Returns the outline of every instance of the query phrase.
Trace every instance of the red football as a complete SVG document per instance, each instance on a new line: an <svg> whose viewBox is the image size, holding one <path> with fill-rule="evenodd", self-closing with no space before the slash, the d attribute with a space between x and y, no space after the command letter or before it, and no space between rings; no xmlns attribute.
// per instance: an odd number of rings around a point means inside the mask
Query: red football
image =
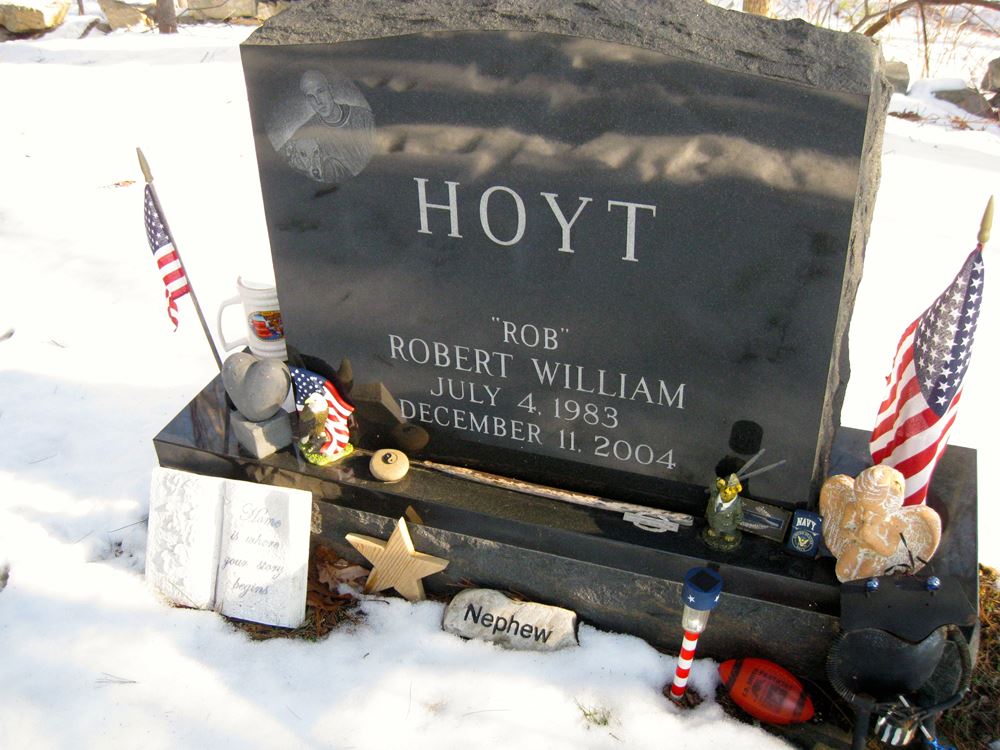
<svg viewBox="0 0 1000 750"><path fill-rule="evenodd" d="M807 721L814 715L814 708L800 681L778 664L758 657L726 661L719 666L719 672L724 685L735 703L748 713L764 722L782 725Z"/></svg>

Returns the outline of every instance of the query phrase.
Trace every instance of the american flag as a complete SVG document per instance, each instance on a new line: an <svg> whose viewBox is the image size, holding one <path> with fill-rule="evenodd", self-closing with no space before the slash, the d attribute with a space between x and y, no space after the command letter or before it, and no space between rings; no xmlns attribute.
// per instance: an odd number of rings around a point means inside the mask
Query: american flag
<svg viewBox="0 0 1000 750"><path fill-rule="evenodd" d="M307 399L315 393L320 393L325 399L328 410L328 414L325 426L328 441L321 447L321 452L329 456L335 456L344 450L349 441L348 419L355 408L347 403L330 381L315 373L304 368L290 367L292 376L297 410L301 413Z"/></svg>
<svg viewBox="0 0 1000 750"><path fill-rule="evenodd" d="M870 443L873 461L890 465L900 471L906 479L905 505L916 505L925 501L932 474L939 458L944 452L962 393L963 380L971 358L971 349L979 315L984 279L981 242L968 257L952 283L921 316L908 326L899 342L892 371L887 380L887 395L880 408Z"/></svg>
<svg viewBox="0 0 1000 750"><path fill-rule="evenodd" d="M177 307L176 300L188 293L190 290L184 269L170 236L163 222L150 184L145 185L144 215L147 238L155 260L160 271L165 288L165 294L168 305L167 309L168 315L176 330L178 326Z"/></svg>

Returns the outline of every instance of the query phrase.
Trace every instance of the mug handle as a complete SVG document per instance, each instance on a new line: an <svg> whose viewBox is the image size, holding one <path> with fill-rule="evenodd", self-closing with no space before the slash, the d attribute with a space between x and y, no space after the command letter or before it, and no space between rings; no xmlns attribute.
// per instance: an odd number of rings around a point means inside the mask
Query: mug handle
<svg viewBox="0 0 1000 750"><path fill-rule="evenodd" d="M236 304L241 304L241 298L238 293L237 295L222 302L218 310L217 317L217 333L220 340L225 351L229 351L237 347L248 345L248 339L245 337L232 341L227 341L222 329L222 322L223 312L226 307Z"/></svg>

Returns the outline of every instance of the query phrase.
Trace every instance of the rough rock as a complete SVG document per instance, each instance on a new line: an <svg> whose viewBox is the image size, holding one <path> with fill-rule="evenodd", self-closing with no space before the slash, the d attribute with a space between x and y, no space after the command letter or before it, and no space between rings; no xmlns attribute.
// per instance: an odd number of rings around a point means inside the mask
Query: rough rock
<svg viewBox="0 0 1000 750"><path fill-rule="evenodd" d="M513 601L501 592L489 589L468 589L456 595L445 610L442 627L446 631L463 637L484 640L515 650L550 651L578 645L576 613L563 608L535 603Z"/></svg>
<svg viewBox="0 0 1000 750"><path fill-rule="evenodd" d="M905 94L909 90L910 76L907 64L901 61L891 60L886 63L885 74L895 92Z"/></svg>
<svg viewBox="0 0 1000 750"><path fill-rule="evenodd" d="M194 20L226 20L232 18L255 18L257 14L257 0L188 0L187 4L188 10L187 15Z"/></svg>
<svg viewBox="0 0 1000 750"><path fill-rule="evenodd" d="M988 63L987 69L979 88L985 91L1000 92L1000 58L995 58Z"/></svg>
<svg viewBox="0 0 1000 750"><path fill-rule="evenodd" d="M957 90L941 90L933 92L935 97L952 104L975 116L992 119L996 119L996 115L986 98L978 91L972 88L966 88Z"/></svg>
<svg viewBox="0 0 1000 750"><path fill-rule="evenodd" d="M800 20L780 21L724 10L696 0L664 0L655 4L634 0L609 3L550 0L541 14L535 0L510 0L501 4L491 0L424 0L402 3L385 0L319 0L295 5L252 34L245 44L327 43L455 29L532 31L564 34L634 45L699 62L712 63L731 69L823 87L859 93L871 92L873 70L881 72L881 55L875 42L861 35L840 33L819 28Z"/></svg>
<svg viewBox="0 0 1000 750"><path fill-rule="evenodd" d="M102 12L113 30L135 26L143 26L150 27L154 25L153 19L144 11L148 5L139 6L116 0L98 0Z"/></svg>
<svg viewBox="0 0 1000 750"><path fill-rule="evenodd" d="M18 2L0 2L0 25L15 34L43 31L57 27L62 23L70 7L70 0L18 0Z"/></svg>
<svg viewBox="0 0 1000 750"><path fill-rule="evenodd" d="M257 18L263 21L268 19L286 10L294 4L289 0L259 0L257 4Z"/></svg>

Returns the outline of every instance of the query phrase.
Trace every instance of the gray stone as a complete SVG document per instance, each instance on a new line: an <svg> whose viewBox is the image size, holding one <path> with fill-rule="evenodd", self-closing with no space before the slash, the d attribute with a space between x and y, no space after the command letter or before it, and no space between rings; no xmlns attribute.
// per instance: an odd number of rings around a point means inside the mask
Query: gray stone
<svg viewBox="0 0 1000 750"><path fill-rule="evenodd" d="M462 637L489 641L504 647L518 650L551 651L577 645L577 615L568 609L535 603L514 601L499 591L488 589L468 589L455 596L445 610L442 627L446 631Z"/></svg>
<svg viewBox="0 0 1000 750"><path fill-rule="evenodd" d="M975 116L991 119L996 119L996 115L986 98L976 90L971 88L966 88L958 90L940 90L934 92L935 98L948 102Z"/></svg>
<svg viewBox="0 0 1000 750"><path fill-rule="evenodd" d="M656 502L691 497L723 452L730 418L753 419L768 432L767 449L788 464L754 482L762 497L780 503L808 504L817 495L848 378L847 336L878 179L885 108L890 94L877 46L863 37L725 11L693 0L546 3L541 14L535 2L421 0L405 3L315 0L273 18L251 36L242 52L278 285L296 291L283 307L294 348L328 360L349 355L360 379L383 381L414 428L394 427L385 408L373 417L359 407L357 446L371 450L387 445L385 425L399 447L513 476L531 469L533 481ZM314 210L303 164L326 153L282 104L286 99L310 119L296 64L341 74L360 110L379 113L375 156L328 210ZM565 380L532 378L526 347L512 361L512 374L487 383L442 377L416 358L393 358L387 332L467 349L471 338L488 353L507 335L496 318L509 309L505 323L547 321L566 330L557 355ZM681 405L665 431L636 403L624 403L614 456L604 434L557 432L556 388L590 394L606 390L583 376L587 367L624 385L626 374L656 372L670 408L682 382L704 395L697 409ZM628 282L630 252L611 258L613 213L588 209L578 235L589 247L527 254L528 245L558 242L540 196L562 194L568 203L627 185L643 200L645 228L686 216L686 223L655 234L658 254L643 251L644 275ZM468 233L495 190L530 198L527 240L509 256L496 254L496 244L520 243L523 233ZM540 439L466 427L484 411L437 409L439 399L483 406L486 386L505 389L490 413L518 426L539 414ZM319 249L333 244L359 268L345 280L345 305L313 292L325 277L316 264L341 262ZM463 231L442 235L444 183L460 187ZM590 304L599 291L629 304L620 316L607 316ZM692 279L664 305L664 283L679 277L666 264L686 269ZM417 206L436 201L433 231L416 229ZM707 245L726 261L725 274L699 250ZM580 100L603 106L601 116L583 117ZM561 267L572 262L581 282L572 287ZM586 265L602 251L606 274ZM526 403L531 391L549 410ZM798 293L807 281L823 294ZM587 477L569 463L589 463ZM610 472L627 470L627 484ZM748 228L747 219L775 236ZM657 91L659 111L647 105Z"/></svg>
<svg viewBox="0 0 1000 750"><path fill-rule="evenodd" d="M15 34L43 31L57 27L62 23L70 7L70 0L19 0L15 2L0 2L0 25Z"/></svg>
<svg viewBox="0 0 1000 750"><path fill-rule="evenodd" d="M995 58L988 63L987 70L980 85L980 89L987 91L991 91L996 92L1000 91L1000 58Z"/></svg>
<svg viewBox="0 0 1000 750"><path fill-rule="evenodd" d="M895 92L904 94L909 90L910 76L909 71L905 62L893 60L887 62L885 68L885 74L889 82L892 86Z"/></svg>
<svg viewBox="0 0 1000 750"><path fill-rule="evenodd" d="M100 8L112 29L128 28L139 25L150 27L154 24L153 20L146 12L148 4L139 6L116 0L98 0Z"/></svg>
<svg viewBox="0 0 1000 750"><path fill-rule="evenodd" d="M240 352L228 357L223 365L222 376L227 393L237 409L246 419L256 422L266 420L277 413L289 392L291 378L287 366L281 361L274 359L261 359L251 354Z"/></svg>
<svg viewBox="0 0 1000 750"><path fill-rule="evenodd" d="M285 411L280 411L269 419L260 422L248 420L238 412L232 411L230 417L230 423L234 434L241 447L256 458L262 458L270 455L290 445L292 441L292 433L289 415Z"/></svg>

